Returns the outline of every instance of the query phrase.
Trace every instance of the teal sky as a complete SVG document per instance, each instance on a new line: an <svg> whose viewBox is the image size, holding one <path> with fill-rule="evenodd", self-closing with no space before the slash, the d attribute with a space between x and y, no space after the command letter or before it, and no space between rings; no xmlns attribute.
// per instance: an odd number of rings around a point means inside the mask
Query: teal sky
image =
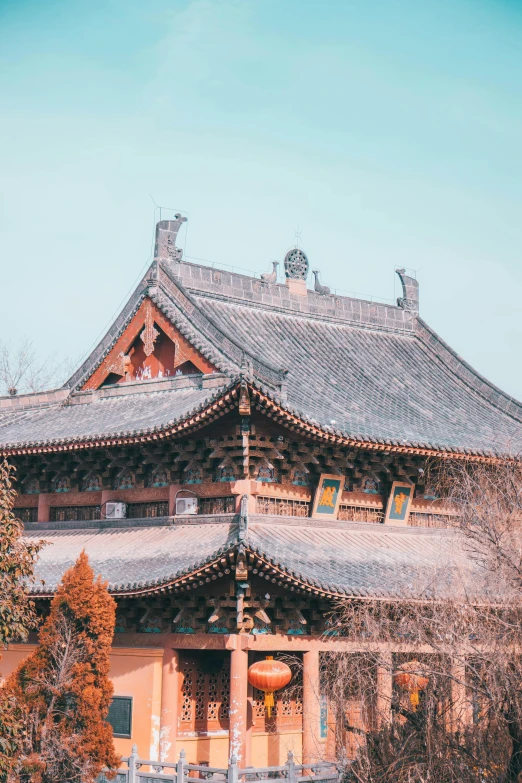
<svg viewBox="0 0 522 783"><path fill-rule="evenodd" d="M282 260L299 227L302 247L329 287L389 299L399 294L393 271L397 265L415 269L420 282L421 314L469 363L506 391L522 400L521 339L522 263L522 0L153 0L0 0L0 240L1 278L0 339L15 343L24 335L32 338L41 356L55 351L78 360L101 334L150 258L156 203L185 212L190 218L181 240L187 256L258 272L267 270L272 259Z"/></svg>

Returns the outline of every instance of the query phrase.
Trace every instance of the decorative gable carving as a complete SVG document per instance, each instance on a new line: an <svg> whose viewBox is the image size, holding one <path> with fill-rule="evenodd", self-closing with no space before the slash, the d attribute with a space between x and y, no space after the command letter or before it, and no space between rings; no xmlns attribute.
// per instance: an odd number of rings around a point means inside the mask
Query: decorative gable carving
<svg viewBox="0 0 522 783"><path fill-rule="evenodd" d="M94 372L83 386L83 390L93 390L105 385L121 383L130 381L195 373L209 374L217 370L196 348L194 348L150 299L146 298L103 362Z"/></svg>

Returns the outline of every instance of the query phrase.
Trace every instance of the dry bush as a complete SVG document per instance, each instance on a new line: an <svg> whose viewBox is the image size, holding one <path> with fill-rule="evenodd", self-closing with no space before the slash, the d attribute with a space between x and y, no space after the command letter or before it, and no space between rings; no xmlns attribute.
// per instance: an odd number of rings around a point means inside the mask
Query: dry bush
<svg viewBox="0 0 522 783"><path fill-rule="evenodd" d="M456 461L433 464L429 467L438 477L438 494L445 496L457 514L456 530L447 532L448 551L441 551L441 562L432 573L419 572L413 591L410 586L405 601L342 601L338 605L329 625L343 641L351 641L353 652L330 653L322 658L322 686L335 719L336 756L356 758L349 766L346 779L366 783L475 783L481 781L512 783L522 780L522 649L522 470L517 462L490 465ZM413 704L407 691L392 681L407 661L427 680L427 687L419 692L419 705Z"/></svg>
<svg viewBox="0 0 522 783"><path fill-rule="evenodd" d="M54 354L43 358L39 358L30 340L24 340L17 346L9 346L0 343L0 396L32 393L54 388L64 383L71 371L71 363L69 359L59 361Z"/></svg>

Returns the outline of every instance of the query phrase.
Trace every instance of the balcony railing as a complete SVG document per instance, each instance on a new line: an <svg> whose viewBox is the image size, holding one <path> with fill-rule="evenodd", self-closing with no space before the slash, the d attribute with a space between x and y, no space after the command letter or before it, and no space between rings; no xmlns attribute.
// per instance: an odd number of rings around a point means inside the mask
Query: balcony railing
<svg viewBox="0 0 522 783"><path fill-rule="evenodd" d="M335 762L323 762L303 764L295 764L292 751L288 752L287 764L278 766L238 768L235 755L225 769L198 764L187 764L185 750L181 751L178 762L163 762L139 759L136 745L133 745L131 756L122 758L122 767L114 780L119 783L191 783L195 779L225 783L248 783L267 780L285 783L322 783L340 783L346 773L346 764ZM98 778L98 783L110 783L103 773Z"/></svg>

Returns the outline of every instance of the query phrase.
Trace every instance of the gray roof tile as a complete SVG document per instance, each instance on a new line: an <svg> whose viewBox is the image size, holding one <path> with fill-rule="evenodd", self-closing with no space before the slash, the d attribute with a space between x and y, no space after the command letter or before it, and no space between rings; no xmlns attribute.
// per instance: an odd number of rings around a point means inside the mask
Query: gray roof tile
<svg viewBox="0 0 522 783"><path fill-rule="evenodd" d="M301 582L333 595L390 599L402 598L431 599L451 594L462 588L487 590L483 576L478 574L478 566L468 559L456 531L388 527L357 523L319 523L315 520L299 520L252 516L245 545L265 560ZM85 548L95 572L108 581L111 592L119 593L138 591L168 584L235 548L239 543L238 527L233 518L207 517L194 522L150 526L127 522L116 528L99 527L46 530L34 525L26 535L32 539L42 539L46 542L37 564L34 592L48 595L54 591L64 573Z"/></svg>

